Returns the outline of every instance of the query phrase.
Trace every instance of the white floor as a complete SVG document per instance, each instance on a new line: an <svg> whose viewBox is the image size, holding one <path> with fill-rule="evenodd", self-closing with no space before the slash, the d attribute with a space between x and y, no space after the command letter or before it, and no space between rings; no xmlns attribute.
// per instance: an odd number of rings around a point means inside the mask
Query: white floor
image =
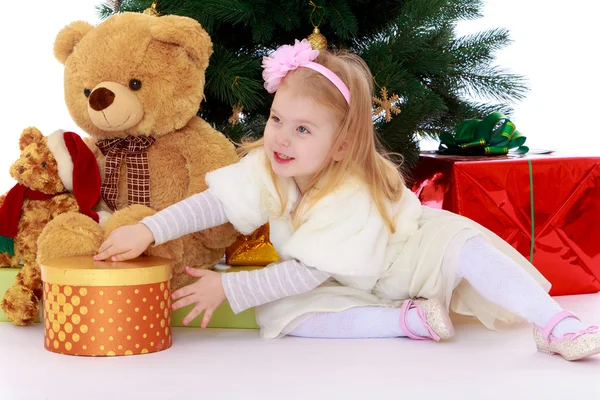
<svg viewBox="0 0 600 400"><path fill-rule="evenodd" d="M291 338L269 341L260 339L257 331L229 330L203 330L192 328L179 328L174 330L174 346L167 351L141 356L106 358L88 358L56 355L43 349L41 325L21 329L6 323L0 324L0 400L62 400L201 399L205 400L228 399L250 400L255 399L412 399L597 399L600 395L600 357L573 363L535 351L529 326L522 325L496 332L488 331L478 324L463 320L457 327L457 338L447 343L417 342L406 339L353 340L318 340ZM564 307L575 312L586 322L600 322L600 294L556 298Z"/></svg>

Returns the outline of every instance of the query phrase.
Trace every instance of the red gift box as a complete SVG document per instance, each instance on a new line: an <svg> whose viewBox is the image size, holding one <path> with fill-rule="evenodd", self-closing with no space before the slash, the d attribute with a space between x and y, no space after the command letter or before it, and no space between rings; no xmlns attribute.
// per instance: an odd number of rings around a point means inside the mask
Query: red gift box
<svg viewBox="0 0 600 400"><path fill-rule="evenodd" d="M571 157L555 155L497 156L492 157L446 156L424 152L412 174L415 183L412 188L423 204L435 208L445 209L472 219L500 236L534 264L539 271L552 283L551 295L594 293L600 291L600 247L598 237L600 230L600 174L600 157ZM532 246L532 224L534 241ZM533 203L533 225L532 220L532 199Z"/></svg>

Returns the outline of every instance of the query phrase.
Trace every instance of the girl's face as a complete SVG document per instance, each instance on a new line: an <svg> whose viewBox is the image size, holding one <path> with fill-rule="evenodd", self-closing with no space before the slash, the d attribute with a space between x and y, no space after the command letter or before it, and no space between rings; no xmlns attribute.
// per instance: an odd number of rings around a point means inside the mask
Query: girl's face
<svg viewBox="0 0 600 400"><path fill-rule="evenodd" d="M303 194L310 180L327 160L338 127L338 123L329 109L300 94L293 87L299 83L293 81L287 84L282 84L277 91L271 108L271 112L264 133L264 149L274 172L277 176L293 178ZM336 161L339 154L334 154Z"/></svg>

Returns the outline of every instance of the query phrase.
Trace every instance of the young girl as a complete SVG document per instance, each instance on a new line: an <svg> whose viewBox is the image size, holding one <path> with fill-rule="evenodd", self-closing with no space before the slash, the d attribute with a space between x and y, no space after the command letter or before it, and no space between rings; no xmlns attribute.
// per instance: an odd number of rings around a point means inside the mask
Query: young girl
<svg viewBox="0 0 600 400"><path fill-rule="evenodd" d="M204 312L201 326L205 328L214 310L227 299L236 314L254 306L263 337L272 338L283 335L328 338L404 337L435 340L449 339L454 333L448 314L450 308L457 313L475 316L491 330L496 320L511 322L520 316L534 325L534 341L540 351L560 354L569 361L600 353L600 330L584 325L572 314L563 310L547 293L551 284L511 246L477 223L455 214L422 206L405 184L394 164L377 152L372 117L372 77L364 61L355 55L312 50L306 39L291 46L283 46L263 61L265 88L275 95L263 139L240 148L245 156L240 162L209 173L205 178L209 188L134 225L117 228L102 245L95 259L120 261L137 257L151 244L157 245L189 233L231 222L241 233L248 234L270 221L272 242L283 261L255 271L223 274L186 267L187 273L199 280L173 293L173 310L195 303L193 310L182 320L185 325Z"/></svg>

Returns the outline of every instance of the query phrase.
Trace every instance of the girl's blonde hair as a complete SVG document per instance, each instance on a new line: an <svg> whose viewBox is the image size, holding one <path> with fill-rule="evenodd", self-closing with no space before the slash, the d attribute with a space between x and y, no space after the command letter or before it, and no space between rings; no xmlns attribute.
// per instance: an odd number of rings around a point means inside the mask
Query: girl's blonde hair
<svg viewBox="0 0 600 400"><path fill-rule="evenodd" d="M338 131L326 161L310 182L301 202L292 213L292 223L297 227L303 215L320 199L335 190L343 179L351 175L359 176L368 186L377 208L391 232L395 232L395 223L386 206L386 201L396 201L400 199L405 185L404 179L396 166L387 155L379 152L380 145L375 135L372 114L372 101L373 81L371 73L365 62L359 56L343 51L335 52L322 51L314 61L324 66L333 72L346 84L350 91L350 104L348 104L340 92L326 77L309 68L299 68L287 74L281 84L285 85L302 82L294 87L321 105L330 109L339 123ZM243 141L238 148L238 153L243 156L254 150L263 146L263 138L255 141ZM271 170L281 202L283 211L288 200L287 194L280 181ZM344 149L345 154L341 161L333 161L333 155L340 148ZM315 191L317 182L320 187Z"/></svg>

